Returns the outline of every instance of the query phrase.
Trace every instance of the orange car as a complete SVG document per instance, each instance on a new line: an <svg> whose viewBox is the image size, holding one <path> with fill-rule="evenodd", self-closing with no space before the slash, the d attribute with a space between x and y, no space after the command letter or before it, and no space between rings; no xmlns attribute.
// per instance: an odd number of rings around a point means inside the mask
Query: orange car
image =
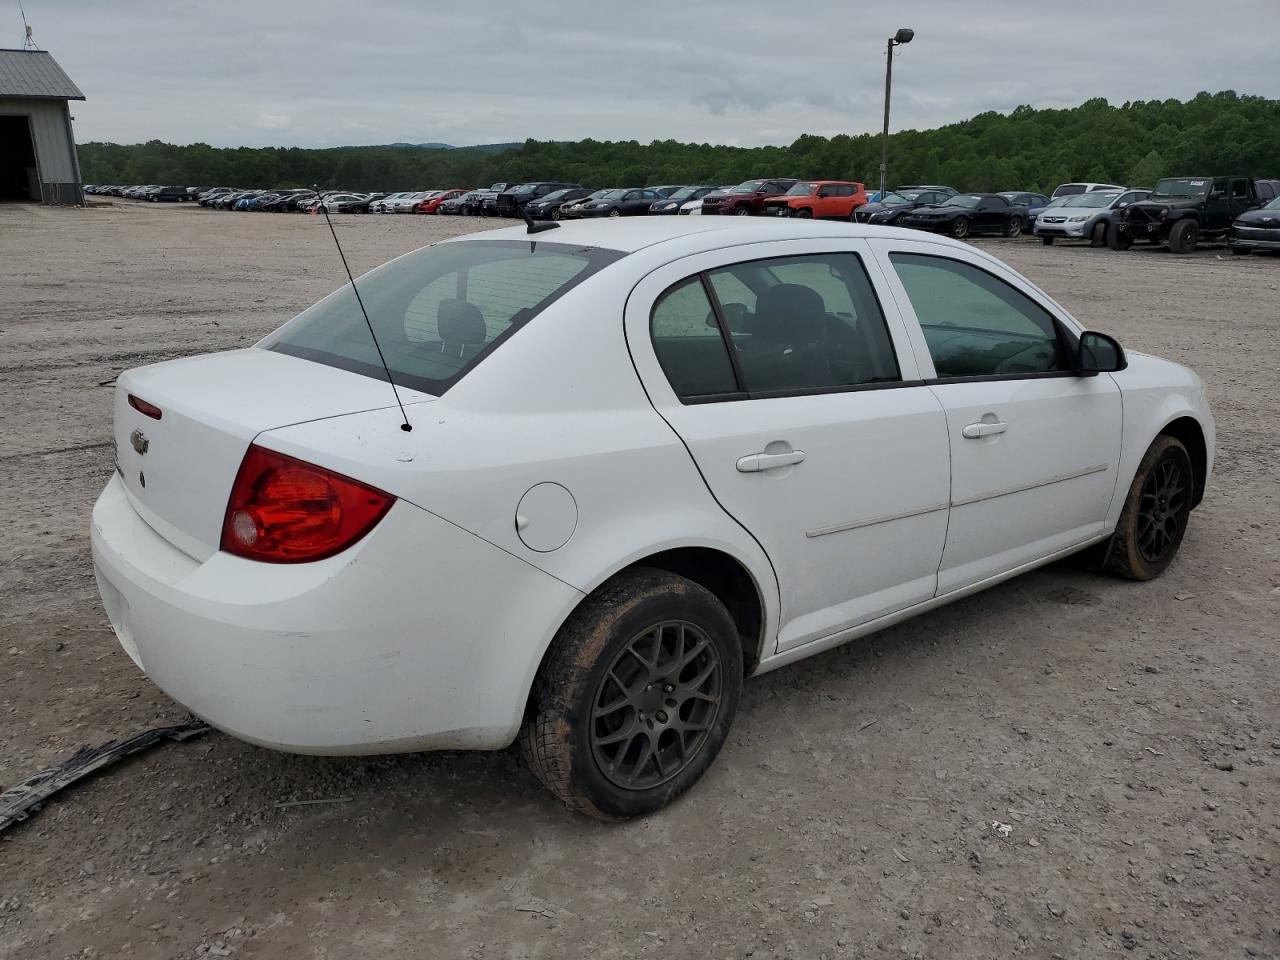
<svg viewBox="0 0 1280 960"><path fill-rule="evenodd" d="M863 184L858 182L819 180L798 182L783 195L766 201L764 205L764 215L828 219L853 220L855 210L869 201Z"/></svg>
<svg viewBox="0 0 1280 960"><path fill-rule="evenodd" d="M436 195L421 202L416 209L416 213L431 214L435 214L441 204L445 201L458 197L467 192L465 189L452 189L443 191Z"/></svg>

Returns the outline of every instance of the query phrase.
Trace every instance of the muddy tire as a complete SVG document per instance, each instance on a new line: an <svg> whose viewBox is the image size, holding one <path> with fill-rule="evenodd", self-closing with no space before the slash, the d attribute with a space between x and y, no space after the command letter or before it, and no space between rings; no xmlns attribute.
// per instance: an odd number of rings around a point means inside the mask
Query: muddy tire
<svg viewBox="0 0 1280 960"><path fill-rule="evenodd" d="M1184 219L1175 223L1169 233L1168 246L1170 251L1177 254L1189 254L1195 250L1199 234L1199 226L1194 220Z"/></svg>
<svg viewBox="0 0 1280 960"><path fill-rule="evenodd" d="M1172 436L1160 435L1152 444L1144 455L1128 491L1116 530L1108 542L1103 570L1128 579L1143 581L1159 576L1172 562L1178 551L1187 527L1195 481L1191 460L1184 445Z"/></svg>
<svg viewBox="0 0 1280 960"><path fill-rule="evenodd" d="M742 653L735 625L722 603L708 590L688 579L655 569L637 568L614 577L585 600L560 629L537 676L519 741L522 757L542 784L572 810L602 819L619 820L648 814L664 807L695 784L721 750L736 710L743 678Z"/></svg>

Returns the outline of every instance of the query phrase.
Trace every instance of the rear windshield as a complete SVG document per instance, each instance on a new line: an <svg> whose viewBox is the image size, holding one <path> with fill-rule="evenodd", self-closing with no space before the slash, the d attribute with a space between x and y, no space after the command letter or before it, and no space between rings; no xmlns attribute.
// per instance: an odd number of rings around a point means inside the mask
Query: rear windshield
<svg viewBox="0 0 1280 960"><path fill-rule="evenodd" d="M535 241L476 241L438 243L391 261L357 280L358 289L395 384L440 396L520 327L573 287L624 254L613 250ZM380 379L387 378L350 283L313 306L260 342L258 346Z"/></svg>

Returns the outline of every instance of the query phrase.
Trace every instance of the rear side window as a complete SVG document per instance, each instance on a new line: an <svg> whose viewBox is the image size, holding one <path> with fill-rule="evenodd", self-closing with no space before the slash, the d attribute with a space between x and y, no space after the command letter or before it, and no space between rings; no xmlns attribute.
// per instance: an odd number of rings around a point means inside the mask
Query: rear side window
<svg viewBox="0 0 1280 960"><path fill-rule="evenodd" d="M435 395L442 394L518 329L570 289L624 254L616 251L553 243L518 241L464 241L432 245L381 266L357 281L359 292L395 383ZM258 344L262 347L380 379L387 379L354 291L350 284L308 309Z"/></svg>
<svg viewBox="0 0 1280 960"><path fill-rule="evenodd" d="M655 306L652 320L655 349L673 387L683 399L725 392L753 397L845 390L873 384L900 382L900 372L884 317L861 262L855 254L826 254L750 261L712 270L705 275L716 300L708 303L699 278L691 278L672 288ZM722 349L730 364L728 382L720 358ZM706 334L714 334L721 346L713 351ZM672 335L676 329L684 331L683 339ZM727 350L721 330L729 337Z"/></svg>
<svg viewBox="0 0 1280 960"><path fill-rule="evenodd" d="M973 265L945 257L891 252L890 259L906 291L921 326L939 379L987 376L1021 376L1068 370L1056 325L1051 315L1027 296L996 277Z"/></svg>
<svg viewBox="0 0 1280 960"><path fill-rule="evenodd" d="M1237 179L1232 181L1232 197L1238 199L1246 199L1251 197L1249 186L1250 182L1246 179Z"/></svg>

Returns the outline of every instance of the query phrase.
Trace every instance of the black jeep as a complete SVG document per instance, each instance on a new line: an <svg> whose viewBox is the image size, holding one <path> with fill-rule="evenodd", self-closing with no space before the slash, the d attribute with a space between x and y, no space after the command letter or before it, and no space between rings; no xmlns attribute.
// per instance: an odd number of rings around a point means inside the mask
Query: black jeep
<svg viewBox="0 0 1280 960"><path fill-rule="evenodd" d="M1125 207L1107 239L1112 249L1126 250L1137 240L1144 239L1153 244L1166 244L1173 253L1191 253L1200 240L1225 240L1236 216L1261 204L1254 180L1244 176L1167 178L1158 181L1149 198Z"/></svg>

